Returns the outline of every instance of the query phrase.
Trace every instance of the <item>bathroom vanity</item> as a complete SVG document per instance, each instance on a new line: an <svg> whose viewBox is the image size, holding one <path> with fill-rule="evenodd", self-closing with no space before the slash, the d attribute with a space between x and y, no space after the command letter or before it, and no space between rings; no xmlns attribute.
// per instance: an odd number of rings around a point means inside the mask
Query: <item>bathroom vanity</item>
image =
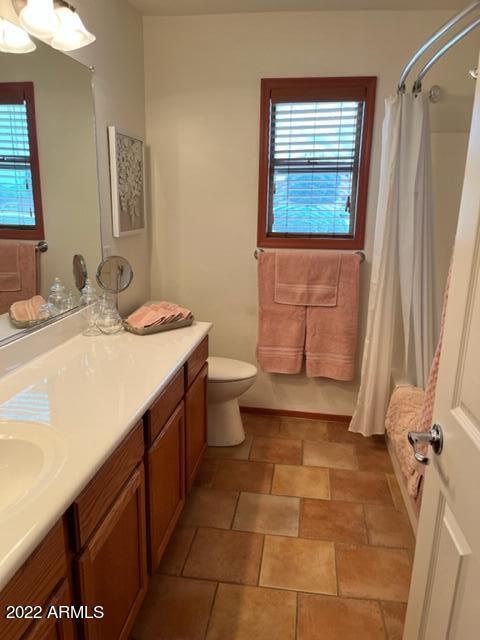
<svg viewBox="0 0 480 640"><path fill-rule="evenodd" d="M2 378L0 397L0 434L8 434L9 426L21 421L26 427L22 437L28 441L28 424L56 438L53 468L41 469L31 488L12 498L0 512L0 637L4 640L43 640L64 639L113 640L127 638L147 589L149 575L156 570L191 488L206 445L208 323L196 323L188 328L144 338L127 334L95 338L78 336ZM32 394L43 398L44 415L27 416ZM6 606L12 618L5 618Z"/></svg>

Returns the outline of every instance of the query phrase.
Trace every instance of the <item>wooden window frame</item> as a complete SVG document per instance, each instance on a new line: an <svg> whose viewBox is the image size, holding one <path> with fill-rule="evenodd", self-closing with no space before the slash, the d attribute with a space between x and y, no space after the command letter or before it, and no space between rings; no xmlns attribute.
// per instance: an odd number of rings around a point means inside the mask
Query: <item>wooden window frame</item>
<svg viewBox="0 0 480 640"><path fill-rule="evenodd" d="M257 246L267 248L334 249L364 249L369 175L373 130L377 78L373 76L344 77L261 79L260 141L258 213ZM316 236L289 234L272 236L268 234L269 183L270 171L270 131L272 95L289 101L318 100L330 100L335 101L353 99L365 99L365 105L358 177L355 229L352 236Z"/></svg>
<svg viewBox="0 0 480 640"><path fill-rule="evenodd" d="M14 104L15 102L8 102L8 96L11 96L13 101L18 101L21 96L26 101L29 142L31 163L32 185L33 199L35 210L35 217L36 223L34 227L10 226L0 224L0 239L36 240L40 240L44 239L44 227L42 203L38 147L36 125L34 91L34 86L33 82L15 82L11 83L0 83L0 102L4 104Z"/></svg>

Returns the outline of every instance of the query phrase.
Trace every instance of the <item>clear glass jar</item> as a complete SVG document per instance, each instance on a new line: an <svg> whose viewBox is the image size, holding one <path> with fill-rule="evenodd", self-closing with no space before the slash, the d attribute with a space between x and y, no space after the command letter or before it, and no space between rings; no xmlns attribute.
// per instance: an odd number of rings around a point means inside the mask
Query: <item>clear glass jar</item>
<svg viewBox="0 0 480 640"><path fill-rule="evenodd" d="M85 306L83 314L87 322L87 328L83 331L83 335L90 336L99 335L100 331L96 325L96 321L98 316L99 306L99 299L96 291L88 277L86 283L81 292L80 301L81 305Z"/></svg>
<svg viewBox="0 0 480 640"><path fill-rule="evenodd" d="M55 308L57 314L62 312L65 301L67 296L66 294L65 287L60 277L56 276L52 285L48 298L48 303Z"/></svg>
<svg viewBox="0 0 480 640"><path fill-rule="evenodd" d="M99 306L99 310L96 322L96 324L102 333L107 334L113 334L123 330L123 324L113 299L109 294L106 293L102 295Z"/></svg>

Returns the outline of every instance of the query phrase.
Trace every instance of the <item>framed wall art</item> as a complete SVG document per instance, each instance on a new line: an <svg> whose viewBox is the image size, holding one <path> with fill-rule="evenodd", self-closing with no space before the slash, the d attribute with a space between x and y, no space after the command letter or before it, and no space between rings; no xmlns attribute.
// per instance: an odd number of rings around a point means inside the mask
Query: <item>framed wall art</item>
<svg viewBox="0 0 480 640"><path fill-rule="evenodd" d="M118 237L139 233L145 229L145 182L144 159L144 141L140 138L120 130L114 126L108 126L111 189L113 233L114 237Z"/></svg>

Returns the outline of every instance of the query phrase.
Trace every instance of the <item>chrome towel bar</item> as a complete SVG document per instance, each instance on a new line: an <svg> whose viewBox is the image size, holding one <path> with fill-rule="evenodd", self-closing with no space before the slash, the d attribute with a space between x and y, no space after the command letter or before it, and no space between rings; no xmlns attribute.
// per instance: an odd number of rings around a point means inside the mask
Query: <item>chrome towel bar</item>
<svg viewBox="0 0 480 640"><path fill-rule="evenodd" d="M366 258L365 255L366 254L362 251L355 251L354 253L360 256L360 263L364 262ZM264 250L260 248L256 248L254 251L254 258L257 259L259 254L264 252Z"/></svg>

